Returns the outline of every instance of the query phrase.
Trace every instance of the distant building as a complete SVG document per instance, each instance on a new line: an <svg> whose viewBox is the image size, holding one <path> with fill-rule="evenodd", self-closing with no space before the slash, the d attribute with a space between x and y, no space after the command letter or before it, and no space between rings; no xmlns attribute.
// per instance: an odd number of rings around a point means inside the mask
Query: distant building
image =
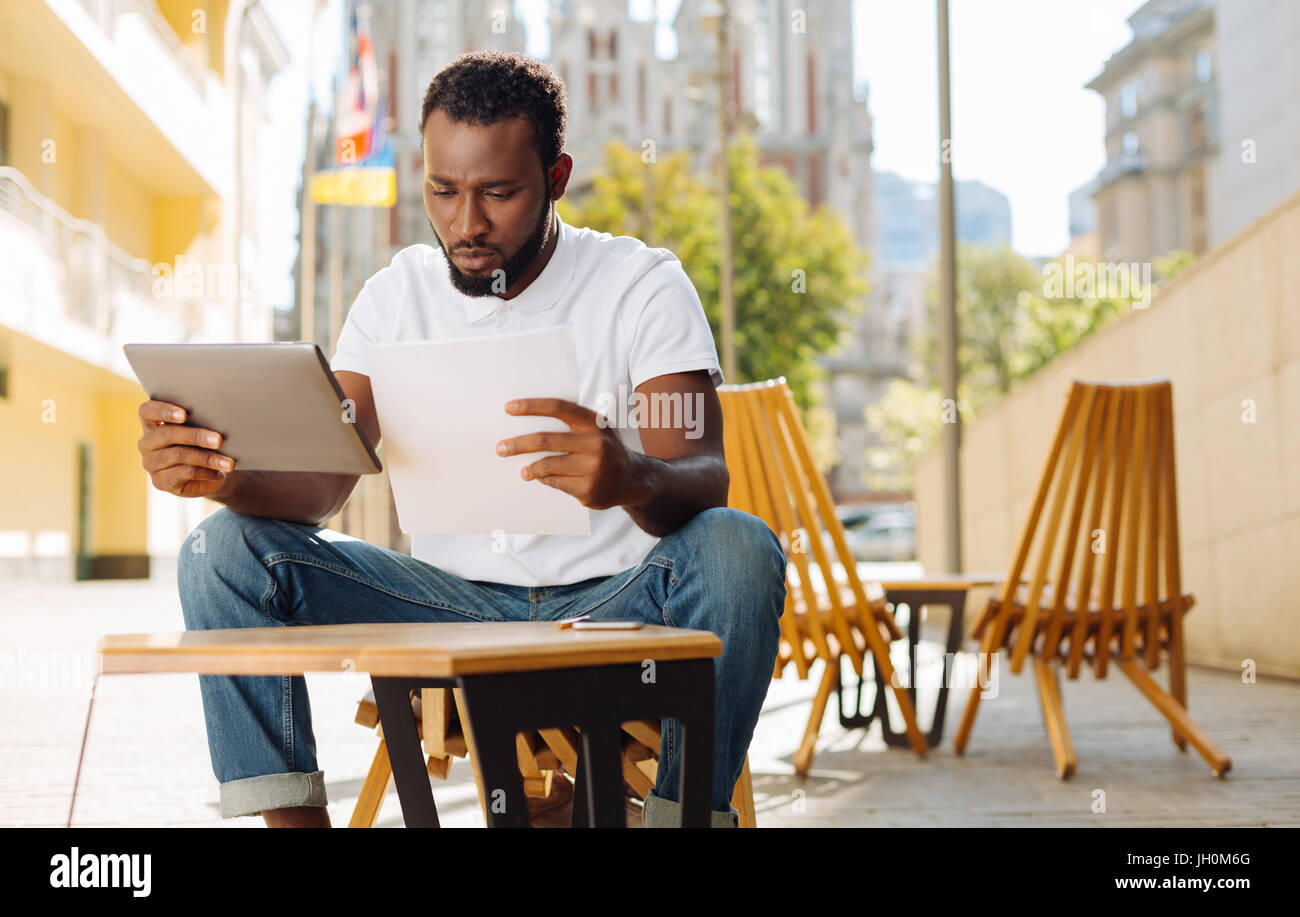
<svg viewBox="0 0 1300 917"><path fill-rule="evenodd" d="M1127 19L1134 33L1131 41L1107 60L1101 73L1086 85L1106 99L1106 165L1092 187L1097 210L1099 255L1104 261L1145 262L1179 248L1198 254L1220 241L1214 231L1219 196L1216 189L1220 131L1214 3L1210 0L1149 0Z"/></svg>
<svg viewBox="0 0 1300 917"><path fill-rule="evenodd" d="M1093 182L1089 182L1071 192L1068 198L1068 233L1070 239L1095 233L1097 226L1097 209L1093 197Z"/></svg>
<svg viewBox="0 0 1300 917"><path fill-rule="evenodd" d="M876 247L870 304L874 323L873 334L863 339L872 352L872 372L856 390L842 385L836 397L837 417L847 437L856 437L851 448L842 448L843 462L832 474L832 482L843 496L866 496L866 449L880 444L865 423L865 408L884 397L893 379L914 377L912 342L928 331L926 281L939 248L937 187L933 184L910 181L890 172L876 172L874 178L874 217L876 225ZM1011 206L1006 195L978 181L958 181L954 188L957 241L993 247L1010 244L1012 236Z"/></svg>

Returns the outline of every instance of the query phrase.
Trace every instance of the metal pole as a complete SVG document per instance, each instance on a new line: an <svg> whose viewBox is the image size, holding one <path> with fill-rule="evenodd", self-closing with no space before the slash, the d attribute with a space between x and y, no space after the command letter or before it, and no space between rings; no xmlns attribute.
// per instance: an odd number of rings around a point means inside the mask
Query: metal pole
<svg viewBox="0 0 1300 917"><path fill-rule="evenodd" d="M733 262L731 216L729 205L730 177L727 156L727 143L730 133L730 106L731 102L730 71L730 47L728 31L729 6L726 0L722 0L717 32L719 64L717 73L719 86L718 126L719 140L719 174L721 225L721 256L719 286L722 325L723 375L729 383L737 383L735 344L734 338L735 318L732 282Z"/></svg>
<svg viewBox="0 0 1300 917"><path fill-rule="evenodd" d="M316 207L311 196L311 180L315 170L315 134L316 106L313 94L309 107L307 123L306 154L303 175L300 237L301 241L300 316L299 341L315 342Z"/></svg>
<svg viewBox="0 0 1300 917"><path fill-rule="evenodd" d="M956 258L954 191L951 159L952 149L949 58L949 0L937 0L939 125L940 143L940 185L939 204L941 259L941 273L939 322L941 387L945 401L944 420L943 432L945 538L946 567L949 572L962 571L960 497L960 449L961 435L960 414L956 407L959 372L957 357Z"/></svg>
<svg viewBox="0 0 1300 917"><path fill-rule="evenodd" d="M307 29L307 60L306 73L309 102L302 183L302 203L300 209L300 278L299 285L300 317L299 341L315 342L316 211L310 188L316 160L316 110L314 56L314 32L320 8L319 0L312 0Z"/></svg>

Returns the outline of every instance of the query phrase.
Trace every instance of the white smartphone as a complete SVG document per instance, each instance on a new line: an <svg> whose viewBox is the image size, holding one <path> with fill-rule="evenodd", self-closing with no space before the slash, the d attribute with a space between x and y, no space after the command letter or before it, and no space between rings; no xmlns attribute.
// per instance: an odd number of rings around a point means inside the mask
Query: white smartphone
<svg viewBox="0 0 1300 917"><path fill-rule="evenodd" d="M632 630L644 628L644 622L632 620L604 621L580 620L570 626L575 630Z"/></svg>

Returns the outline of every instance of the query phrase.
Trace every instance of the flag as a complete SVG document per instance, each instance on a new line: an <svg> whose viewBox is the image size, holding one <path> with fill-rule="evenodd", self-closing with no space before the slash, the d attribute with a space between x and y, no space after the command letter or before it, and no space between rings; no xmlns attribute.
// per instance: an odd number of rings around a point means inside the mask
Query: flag
<svg viewBox="0 0 1300 917"><path fill-rule="evenodd" d="M383 145L382 130L383 111L378 98L378 72L375 52L366 17L357 15L356 2L349 4L347 44L348 71L344 89L337 103L335 125L336 147L335 162L340 165L354 165L364 162Z"/></svg>

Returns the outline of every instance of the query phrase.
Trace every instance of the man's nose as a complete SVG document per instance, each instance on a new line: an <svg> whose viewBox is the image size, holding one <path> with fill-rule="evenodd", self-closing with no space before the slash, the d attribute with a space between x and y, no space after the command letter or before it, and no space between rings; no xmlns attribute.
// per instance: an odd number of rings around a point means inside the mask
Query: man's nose
<svg viewBox="0 0 1300 917"><path fill-rule="evenodd" d="M451 228L460 237L469 240L474 240L486 235L489 225L482 207L474 194L468 193L461 196L461 204Z"/></svg>

